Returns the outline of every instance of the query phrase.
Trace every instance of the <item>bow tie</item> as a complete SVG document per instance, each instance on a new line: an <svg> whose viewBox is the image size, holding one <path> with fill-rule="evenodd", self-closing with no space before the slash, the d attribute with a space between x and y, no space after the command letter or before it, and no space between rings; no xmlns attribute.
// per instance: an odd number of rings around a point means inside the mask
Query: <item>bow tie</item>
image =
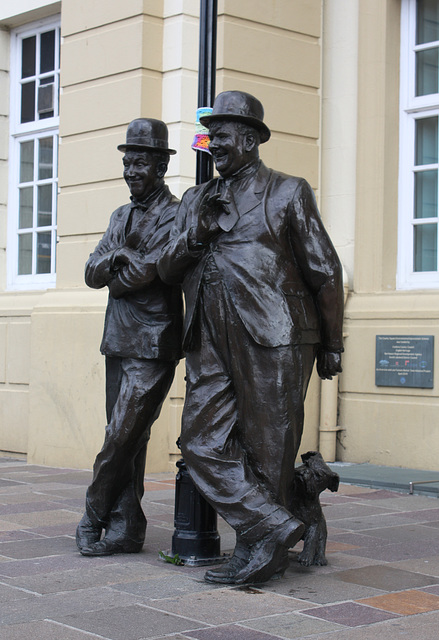
<svg viewBox="0 0 439 640"><path fill-rule="evenodd" d="M132 208L136 208L142 211L147 211L150 207L152 203L157 197L164 187L161 183L155 190L150 193L143 201L139 201L133 196L130 197L131 203Z"/></svg>
<svg viewBox="0 0 439 640"><path fill-rule="evenodd" d="M149 201L145 202L140 202L133 199L132 200L132 210L137 209L143 212L147 211L149 209L150 203Z"/></svg>

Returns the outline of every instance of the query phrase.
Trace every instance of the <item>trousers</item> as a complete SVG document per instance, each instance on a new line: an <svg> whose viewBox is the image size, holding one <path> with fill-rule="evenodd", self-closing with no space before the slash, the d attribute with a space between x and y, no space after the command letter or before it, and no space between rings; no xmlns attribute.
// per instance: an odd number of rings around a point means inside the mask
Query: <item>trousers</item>
<svg viewBox="0 0 439 640"><path fill-rule="evenodd" d="M316 353L316 344L291 345L272 348L258 345L246 330L235 309L226 287L216 273L206 273L201 289L195 331L194 349L186 354L187 388L182 420L181 449L190 474L199 490L215 509L235 530L239 539L251 544L291 517L290 509L294 488L294 465L302 435L304 415L304 401Z"/></svg>
<svg viewBox="0 0 439 640"><path fill-rule="evenodd" d="M97 519L106 531L105 537L115 541L124 541L131 540L139 543L144 541L147 522L141 506L141 501L144 491L144 478L146 454L152 425L159 415L162 405L171 385L174 375L176 362L114 357L106 356L106 401L107 423L103 447L96 458L93 469L93 479L87 491L86 502L86 509L91 519Z"/></svg>

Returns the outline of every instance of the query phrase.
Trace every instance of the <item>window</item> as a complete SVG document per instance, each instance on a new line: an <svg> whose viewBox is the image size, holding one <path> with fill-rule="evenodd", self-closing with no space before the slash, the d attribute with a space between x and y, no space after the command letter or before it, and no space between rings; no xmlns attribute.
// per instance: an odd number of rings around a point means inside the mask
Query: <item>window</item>
<svg viewBox="0 0 439 640"><path fill-rule="evenodd" d="M400 169L399 206L400 212L399 231L398 288L439 288L438 240L439 226L438 193L439 146L438 140L439 95L439 0L402 0L401 38L401 90Z"/></svg>
<svg viewBox="0 0 439 640"><path fill-rule="evenodd" d="M11 33L11 100L10 123L11 137L10 146L8 216L8 287L12 289L34 289L55 286L57 188L59 105L59 52L60 36L59 19L51 19L21 28Z"/></svg>

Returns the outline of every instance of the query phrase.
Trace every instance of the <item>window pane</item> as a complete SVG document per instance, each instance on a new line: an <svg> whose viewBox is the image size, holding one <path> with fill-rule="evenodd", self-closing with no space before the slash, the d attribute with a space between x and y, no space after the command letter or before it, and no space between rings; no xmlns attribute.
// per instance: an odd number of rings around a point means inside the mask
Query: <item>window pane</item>
<svg viewBox="0 0 439 640"><path fill-rule="evenodd" d="M20 183L33 181L34 177L34 141L32 140L20 144Z"/></svg>
<svg viewBox="0 0 439 640"><path fill-rule="evenodd" d="M21 107L21 123L31 122L35 120L35 82L34 81L22 84Z"/></svg>
<svg viewBox="0 0 439 640"><path fill-rule="evenodd" d="M53 30L41 34L41 52L40 69L40 73L44 73L53 70L55 67L55 31Z"/></svg>
<svg viewBox="0 0 439 640"><path fill-rule="evenodd" d="M38 206L37 225L38 227L49 226L52 224L52 184L40 186L38 188Z"/></svg>
<svg viewBox="0 0 439 640"><path fill-rule="evenodd" d="M51 232L46 232L42 233L37 233L37 273L40 274L46 273L50 273L51 269Z"/></svg>
<svg viewBox="0 0 439 640"><path fill-rule="evenodd" d="M38 105L37 107L39 119L49 118L54 116L54 83L55 79L53 76L49 76L40 80L40 84L38 90Z"/></svg>
<svg viewBox="0 0 439 640"><path fill-rule="evenodd" d="M416 52L416 95L420 96L438 93L438 80L439 58L439 48L434 48Z"/></svg>
<svg viewBox="0 0 439 640"><path fill-rule="evenodd" d="M438 213L437 207L438 179L438 174L437 170L418 172L415 175L415 218L437 217Z"/></svg>
<svg viewBox="0 0 439 640"><path fill-rule="evenodd" d="M49 84L53 84L55 81L55 77L52 75L48 76L46 76L42 78L40 78L40 86L46 85Z"/></svg>
<svg viewBox="0 0 439 640"><path fill-rule="evenodd" d="M18 267L18 274L23 275L32 274L32 234L24 234L19 236L19 244Z"/></svg>
<svg viewBox="0 0 439 640"><path fill-rule="evenodd" d="M52 118L54 115L53 109L52 111L44 112L39 114L39 119L42 120L40 119Z"/></svg>
<svg viewBox="0 0 439 640"><path fill-rule="evenodd" d="M437 271L437 224L426 224L424 225L418 225L414 227L414 272Z"/></svg>
<svg viewBox="0 0 439 640"><path fill-rule="evenodd" d="M32 228L33 224L33 187L27 187L19 190L19 228L22 229L28 228Z"/></svg>
<svg viewBox="0 0 439 640"><path fill-rule="evenodd" d="M416 141L415 164L418 165L438 163L438 116L434 117L424 118L416 120L415 124L416 128Z"/></svg>
<svg viewBox="0 0 439 640"><path fill-rule="evenodd" d="M417 5L417 23L416 44L421 44L439 40L439 4L437 0L418 0Z"/></svg>
<svg viewBox="0 0 439 640"><path fill-rule="evenodd" d="M55 168L54 166L55 173L55 177L58 177L58 151L57 153L59 141L58 135L56 135L54 139L55 139Z"/></svg>
<svg viewBox="0 0 439 640"><path fill-rule="evenodd" d="M26 78L35 75L36 48L36 47L36 35L22 40L22 78Z"/></svg>
<svg viewBox="0 0 439 640"><path fill-rule="evenodd" d="M47 138L40 138L39 143L39 154L38 177L39 180L47 179L52 178L53 172L53 140L52 136Z"/></svg>

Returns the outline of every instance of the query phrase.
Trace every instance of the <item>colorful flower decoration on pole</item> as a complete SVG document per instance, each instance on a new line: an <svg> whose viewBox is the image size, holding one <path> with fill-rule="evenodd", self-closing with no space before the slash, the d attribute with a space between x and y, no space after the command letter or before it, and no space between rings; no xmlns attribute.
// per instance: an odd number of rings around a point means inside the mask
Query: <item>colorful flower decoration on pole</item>
<svg viewBox="0 0 439 640"><path fill-rule="evenodd" d="M200 123L200 117L210 115L212 111L212 107L199 107L196 112L195 135L192 143L191 148L197 151L202 151L206 152L210 154L209 148L208 148L210 140L208 134L208 129Z"/></svg>

